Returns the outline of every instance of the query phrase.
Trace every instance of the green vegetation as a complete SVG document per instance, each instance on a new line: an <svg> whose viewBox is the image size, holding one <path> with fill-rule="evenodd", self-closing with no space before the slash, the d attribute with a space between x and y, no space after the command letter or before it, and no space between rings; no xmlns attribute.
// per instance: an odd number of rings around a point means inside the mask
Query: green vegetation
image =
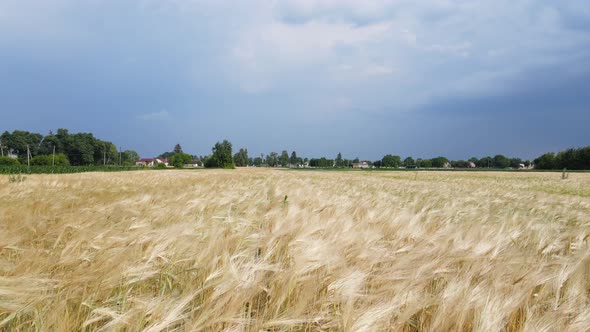
<svg viewBox="0 0 590 332"><path fill-rule="evenodd" d="M192 156L181 151L172 156L169 160L169 165L173 166L176 168L183 168L185 164L189 164L192 160Z"/></svg>
<svg viewBox="0 0 590 332"><path fill-rule="evenodd" d="M30 160L30 165L41 166L69 166L70 164L68 159L65 154L56 154L55 156L51 155L38 155L34 157Z"/></svg>
<svg viewBox="0 0 590 332"><path fill-rule="evenodd" d="M20 162L16 159L11 158L3 156L0 156L0 166L15 166L20 165Z"/></svg>
<svg viewBox="0 0 590 332"><path fill-rule="evenodd" d="M27 164L35 160L35 165L53 165L53 157L49 158L39 156L51 156L56 155L56 165L88 166L93 165L134 165L139 158L138 154L132 150L127 150L123 152L118 152L116 147L112 142L104 141L94 137L93 133L78 133L72 134L66 129L58 129L55 135L51 130L48 135L44 136L38 133L34 133L26 131L16 130L11 133L6 131L0 135L0 145L6 148L8 153L15 154L21 164Z"/></svg>
<svg viewBox="0 0 590 332"><path fill-rule="evenodd" d="M168 158L168 164L179 169L190 163L209 168L228 168L252 166L260 167L317 168L351 168L356 163L362 163L363 167L393 169L401 168L414 169L447 168L462 169L504 169L572 170L590 170L590 146L579 148L571 148L557 153L549 152L537 158L533 162L516 157L511 158L500 154L481 158L473 157L467 160L451 160L443 156L432 158L415 158L411 156L403 158L399 155L387 154L380 159L375 161L344 158L340 152L334 159L325 157L313 158L302 158L293 150L290 155L286 149L280 153L274 152L254 158L249 157L248 148L240 148L238 152L232 155L232 143L226 140L215 144L210 155L204 157L184 153L180 144L176 144L172 151L160 154L157 158ZM0 166L9 166L13 167L21 165L43 166L134 166L139 159L138 153L133 150L118 151L113 143L95 138L92 133L71 133L66 129L58 129L56 135L51 130L47 136L17 129L11 133L5 131L0 137Z"/></svg>
<svg viewBox="0 0 590 332"><path fill-rule="evenodd" d="M243 167L248 166L249 162L248 151L249 150L241 148L233 157L236 166L241 167Z"/></svg>
<svg viewBox="0 0 590 332"><path fill-rule="evenodd" d="M590 146L575 149L573 148L561 151L556 154L552 152L544 154L534 161L537 168L542 169L563 169L565 168L569 170L586 170L590 169Z"/></svg>
<svg viewBox="0 0 590 332"><path fill-rule="evenodd" d="M234 161L232 155L232 145L227 139L222 142L217 142L212 149L212 154L205 163L205 167L210 168L216 168L231 169L235 168Z"/></svg>
<svg viewBox="0 0 590 332"><path fill-rule="evenodd" d="M25 165L19 165L15 166L0 166L0 174L62 174L71 173L94 172L110 172L127 171L142 170L146 168L136 167L138 166L32 166L28 167Z"/></svg>

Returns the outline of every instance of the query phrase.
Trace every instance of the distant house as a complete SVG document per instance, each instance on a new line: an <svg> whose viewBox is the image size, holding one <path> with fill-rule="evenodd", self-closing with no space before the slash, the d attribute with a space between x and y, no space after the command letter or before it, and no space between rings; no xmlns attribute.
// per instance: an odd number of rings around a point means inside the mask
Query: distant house
<svg viewBox="0 0 590 332"><path fill-rule="evenodd" d="M186 164L183 165L184 168L194 168L203 167L203 165L202 161L198 160L192 160L190 163Z"/></svg>
<svg viewBox="0 0 590 332"><path fill-rule="evenodd" d="M361 161L357 163L352 163L352 168L370 168L369 162L367 161Z"/></svg>
<svg viewBox="0 0 590 332"><path fill-rule="evenodd" d="M452 168L452 166L450 162L446 162L443 164L443 168Z"/></svg>
<svg viewBox="0 0 590 332"><path fill-rule="evenodd" d="M150 167L154 167L158 164L163 164L167 167L169 162L167 158L142 158L136 162L136 166Z"/></svg>
<svg viewBox="0 0 590 332"><path fill-rule="evenodd" d="M468 168L476 168L476 164L475 163L470 161L468 164Z"/></svg>

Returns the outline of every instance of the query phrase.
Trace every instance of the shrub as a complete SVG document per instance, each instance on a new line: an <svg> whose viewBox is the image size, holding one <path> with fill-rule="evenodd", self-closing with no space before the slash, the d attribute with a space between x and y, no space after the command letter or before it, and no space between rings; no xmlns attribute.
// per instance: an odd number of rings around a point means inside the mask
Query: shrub
<svg viewBox="0 0 590 332"><path fill-rule="evenodd" d="M3 156L0 156L0 165L3 166L16 166L20 164L20 162L16 159L11 158Z"/></svg>
<svg viewBox="0 0 590 332"><path fill-rule="evenodd" d="M190 163L192 159L192 156L188 154L181 152L179 152L172 156L169 161L169 165L171 165L177 168L183 168L184 165Z"/></svg>
<svg viewBox="0 0 590 332"><path fill-rule="evenodd" d="M40 166L53 166L51 165L60 166L69 166L70 164L68 159L66 155L62 154L56 154L55 157L55 161L53 155L38 155L32 158L31 161L31 165Z"/></svg>

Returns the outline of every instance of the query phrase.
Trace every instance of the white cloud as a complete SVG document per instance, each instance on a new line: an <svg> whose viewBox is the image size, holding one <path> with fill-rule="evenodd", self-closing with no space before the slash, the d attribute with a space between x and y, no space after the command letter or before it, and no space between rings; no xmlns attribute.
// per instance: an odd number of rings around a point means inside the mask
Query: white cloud
<svg viewBox="0 0 590 332"><path fill-rule="evenodd" d="M231 56L229 60L236 68L232 73L244 90L251 92L258 92L272 87L277 79L283 79L282 73L297 70L306 70L310 66L332 66L339 56L339 49L348 48L354 50L363 50L370 44L379 43L387 38L391 31L389 24L385 23L359 27L349 23L333 23L321 21L316 21L299 24L289 24L275 19L270 22L250 27L240 33L235 44L230 51ZM375 66L369 63L368 67L372 68L371 74L376 74Z"/></svg>
<svg viewBox="0 0 590 332"><path fill-rule="evenodd" d="M257 6L265 14L248 23L230 42L229 76L247 92L259 92L276 89L284 89L305 74L321 93L347 94L351 105L361 107L379 102L381 108L392 106L398 109L408 108L430 102L438 98L496 94L506 90L510 82L525 72L551 66L566 65L574 53L586 52L581 45L590 46L590 34L586 31L575 31L565 26L564 9L557 3L540 3L528 0L510 1L506 0L472 1L438 0L419 2L404 0L381 1L329 0L291 0L278 3L272 6L257 1ZM590 5L577 2L576 6L587 10Z"/></svg>
<svg viewBox="0 0 590 332"><path fill-rule="evenodd" d="M163 50L173 45L174 51L189 71L202 72L192 69L207 67L213 85L228 90L228 82L248 94L283 93L314 110L325 104L320 100L336 100L345 94L349 108L408 109L440 98L496 94L509 89L510 84L525 72L555 66L568 66L589 53L590 45L590 4L584 0L557 2L525 0L488 0L476 1L454 0L302 0L230 2L206 0L176 0L165 2L154 0L138 0L135 7L126 2L127 11L133 13L131 23L118 22L124 29L107 31L145 31L143 34L173 41L161 46L155 37L147 39L146 44ZM0 47L6 39L21 41L28 47L36 40L50 46L36 53L44 56L65 43L65 55L84 49L85 43L101 48L109 39L84 24L84 17L92 17L120 9L113 2L93 0L82 4L73 0L5 0L0 3ZM195 73L196 80L203 81L203 76ZM147 20L141 25L134 20Z"/></svg>

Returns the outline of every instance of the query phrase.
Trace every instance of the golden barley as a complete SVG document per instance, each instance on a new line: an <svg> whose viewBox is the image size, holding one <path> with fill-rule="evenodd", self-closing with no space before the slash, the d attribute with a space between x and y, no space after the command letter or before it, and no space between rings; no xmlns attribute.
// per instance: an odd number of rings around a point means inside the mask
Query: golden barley
<svg viewBox="0 0 590 332"><path fill-rule="evenodd" d="M15 331L428 331L456 330L481 331L584 331L590 328L590 174L575 173L563 181L559 173L427 172L303 172L251 169L230 171L159 171L28 176L24 182L10 182L7 176L0 177L0 329Z"/></svg>

